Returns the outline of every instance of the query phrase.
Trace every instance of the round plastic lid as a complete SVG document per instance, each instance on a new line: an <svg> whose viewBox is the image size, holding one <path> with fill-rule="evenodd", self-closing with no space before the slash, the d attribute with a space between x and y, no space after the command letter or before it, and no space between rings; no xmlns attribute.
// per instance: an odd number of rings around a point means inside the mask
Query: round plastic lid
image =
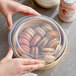
<svg viewBox="0 0 76 76"><path fill-rule="evenodd" d="M18 21L15 26L17 27L13 29L15 30L13 33L12 39L13 41L13 45L12 45L14 49L14 51L17 55L19 57L25 58L36 59L44 61L45 64L48 64L56 60L57 59L57 55L61 49L62 48L61 41L61 34L59 29L53 21L51 21L47 16L47 18L43 16L40 17L36 16L31 17L27 16L29 17L25 17Z"/></svg>

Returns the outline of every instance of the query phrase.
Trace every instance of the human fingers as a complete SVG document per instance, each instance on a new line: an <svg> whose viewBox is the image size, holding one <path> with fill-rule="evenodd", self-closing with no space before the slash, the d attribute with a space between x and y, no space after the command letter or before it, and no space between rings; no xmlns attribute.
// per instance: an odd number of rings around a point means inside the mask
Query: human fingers
<svg viewBox="0 0 76 76"><path fill-rule="evenodd" d="M29 15L35 15L40 16L40 14L36 11L30 7L26 6L16 2L12 1L12 2L14 5L15 11L26 15L26 14Z"/></svg>
<svg viewBox="0 0 76 76"><path fill-rule="evenodd" d="M19 58L15 58L15 60L19 62L23 65L29 65L36 64L40 64L40 61L35 59L27 59Z"/></svg>
<svg viewBox="0 0 76 76"><path fill-rule="evenodd" d="M34 64L36 65L31 65L23 66L23 70L26 71L30 71L30 72L35 70L38 69L39 69L44 67L44 64Z"/></svg>

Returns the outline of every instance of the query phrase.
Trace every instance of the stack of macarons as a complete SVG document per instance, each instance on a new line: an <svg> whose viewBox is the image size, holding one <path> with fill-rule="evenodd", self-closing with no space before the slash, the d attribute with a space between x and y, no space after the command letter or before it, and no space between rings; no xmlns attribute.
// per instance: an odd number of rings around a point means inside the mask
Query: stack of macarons
<svg viewBox="0 0 76 76"><path fill-rule="evenodd" d="M32 27L25 28L20 32L19 33L18 37L18 41L20 48L18 48L18 52L23 56L21 57L27 58L31 58L42 59L47 63L53 62L56 58L54 54L55 51L58 46L59 44L60 46L59 36L58 32L54 29L53 28L52 26L48 24L44 24L44 25L40 27L38 26L32 28Z"/></svg>

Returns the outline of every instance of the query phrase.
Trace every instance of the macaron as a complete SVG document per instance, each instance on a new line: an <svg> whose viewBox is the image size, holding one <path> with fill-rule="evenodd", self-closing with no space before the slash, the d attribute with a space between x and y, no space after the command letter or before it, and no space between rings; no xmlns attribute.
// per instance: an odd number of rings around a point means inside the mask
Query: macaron
<svg viewBox="0 0 76 76"><path fill-rule="evenodd" d="M17 47L16 50L19 56L21 56L23 53L19 47Z"/></svg>
<svg viewBox="0 0 76 76"><path fill-rule="evenodd" d="M42 52L42 55L53 55L53 53L49 52Z"/></svg>
<svg viewBox="0 0 76 76"><path fill-rule="evenodd" d="M54 48L42 48L42 51L45 52L54 52Z"/></svg>
<svg viewBox="0 0 76 76"><path fill-rule="evenodd" d="M32 37L33 37L37 34L35 32L32 28L28 28L23 31L27 33Z"/></svg>
<svg viewBox="0 0 76 76"><path fill-rule="evenodd" d="M36 46L41 39L41 36L37 35L32 39L31 44L31 46Z"/></svg>
<svg viewBox="0 0 76 76"><path fill-rule="evenodd" d="M60 42L57 38L53 38L55 39L49 41L48 46L52 48L58 47L57 46Z"/></svg>
<svg viewBox="0 0 76 76"><path fill-rule="evenodd" d="M57 31L51 31L47 33L47 38L51 39L55 38L59 38L59 35Z"/></svg>
<svg viewBox="0 0 76 76"><path fill-rule="evenodd" d="M38 58L38 55L39 51L38 47L35 47L35 52L36 50L35 54L36 52L36 58Z"/></svg>
<svg viewBox="0 0 76 76"><path fill-rule="evenodd" d="M32 47L32 52L31 53L34 58L35 52L35 47Z"/></svg>
<svg viewBox="0 0 76 76"><path fill-rule="evenodd" d="M21 48L17 47L16 49L19 56L20 57L22 57L24 54L26 57L26 52Z"/></svg>
<svg viewBox="0 0 76 76"><path fill-rule="evenodd" d="M56 57L58 55L62 48L62 45L60 45L58 49L55 53L54 56Z"/></svg>
<svg viewBox="0 0 76 76"><path fill-rule="evenodd" d="M34 58L38 58L38 54L39 52L38 47L32 47L32 55Z"/></svg>
<svg viewBox="0 0 76 76"><path fill-rule="evenodd" d="M30 46L30 42L24 38L18 38L19 45L23 45Z"/></svg>
<svg viewBox="0 0 76 76"><path fill-rule="evenodd" d="M36 33L42 37L46 36L45 35L45 32L42 28L38 27L36 28L35 29Z"/></svg>
<svg viewBox="0 0 76 76"><path fill-rule="evenodd" d="M28 34L26 32L22 32L20 33L19 34L19 38L24 38L28 40L29 41L33 38Z"/></svg>
<svg viewBox="0 0 76 76"><path fill-rule="evenodd" d="M48 64L55 61L56 58L54 56L50 55L45 55L44 60L47 64Z"/></svg>
<svg viewBox="0 0 76 76"><path fill-rule="evenodd" d="M21 49L22 47L22 52L26 53L30 53L30 48L29 47L24 45L20 45Z"/></svg>
<svg viewBox="0 0 76 76"><path fill-rule="evenodd" d="M48 31L52 31L53 29L51 25L47 23L44 23L43 27L42 25L42 29L46 31L47 32Z"/></svg>
<svg viewBox="0 0 76 76"><path fill-rule="evenodd" d="M49 40L48 38L44 37L38 44L37 46L41 48L41 49L45 47L47 44Z"/></svg>

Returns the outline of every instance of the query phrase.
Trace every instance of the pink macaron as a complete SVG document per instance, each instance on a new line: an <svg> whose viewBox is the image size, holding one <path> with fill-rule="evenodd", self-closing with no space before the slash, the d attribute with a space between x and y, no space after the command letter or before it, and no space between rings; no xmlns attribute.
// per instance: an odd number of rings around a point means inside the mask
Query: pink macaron
<svg viewBox="0 0 76 76"><path fill-rule="evenodd" d="M24 38L28 40L29 41L31 41L32 37L28 34L26 32L22 32L19 34L19 38Z"/></svg>
<svg viewBox="0 0 76 76"><path fill-rule="evenodd" d="M24 45L20 45L21 49L22 47L22 51L24 51L26 53L30 53L30 48L29 47Z"/></svg>
<svg viewBox="0 0 76 76"><path fill-rule="evenodd" d="M37 46L41 48L41 49L45 47L47 44L49 40L48 38L44 37L38 44Z"/></svg>
<svg viewBox="0 0 76 76"><path fill-rule="evenodd" d="M36 58L38 58L38 54L39 52L38 47L32 47L32 56Z"/></svg>
<svg viewBox="0 0 76 76"><path fill-rule="evenodd" d="M41 40L41 36L37 35L32 39L31 43L31 47L32 46L38 45L36 44Z"/></svg>
<svg viewBox="0 0 76 76"><path fill-rule="evenodd" d="M51 39L56 38L60 37L59 36L58 32L56 31L49 31L47 34L47 38Z"/></svg>
<svg viewBox="0 0 76 76"><path fill-rule="evenodd" d="M23 45L30 46L30 42L26 39L24 38L20 38L18 39L19 45Z"/></svg>

